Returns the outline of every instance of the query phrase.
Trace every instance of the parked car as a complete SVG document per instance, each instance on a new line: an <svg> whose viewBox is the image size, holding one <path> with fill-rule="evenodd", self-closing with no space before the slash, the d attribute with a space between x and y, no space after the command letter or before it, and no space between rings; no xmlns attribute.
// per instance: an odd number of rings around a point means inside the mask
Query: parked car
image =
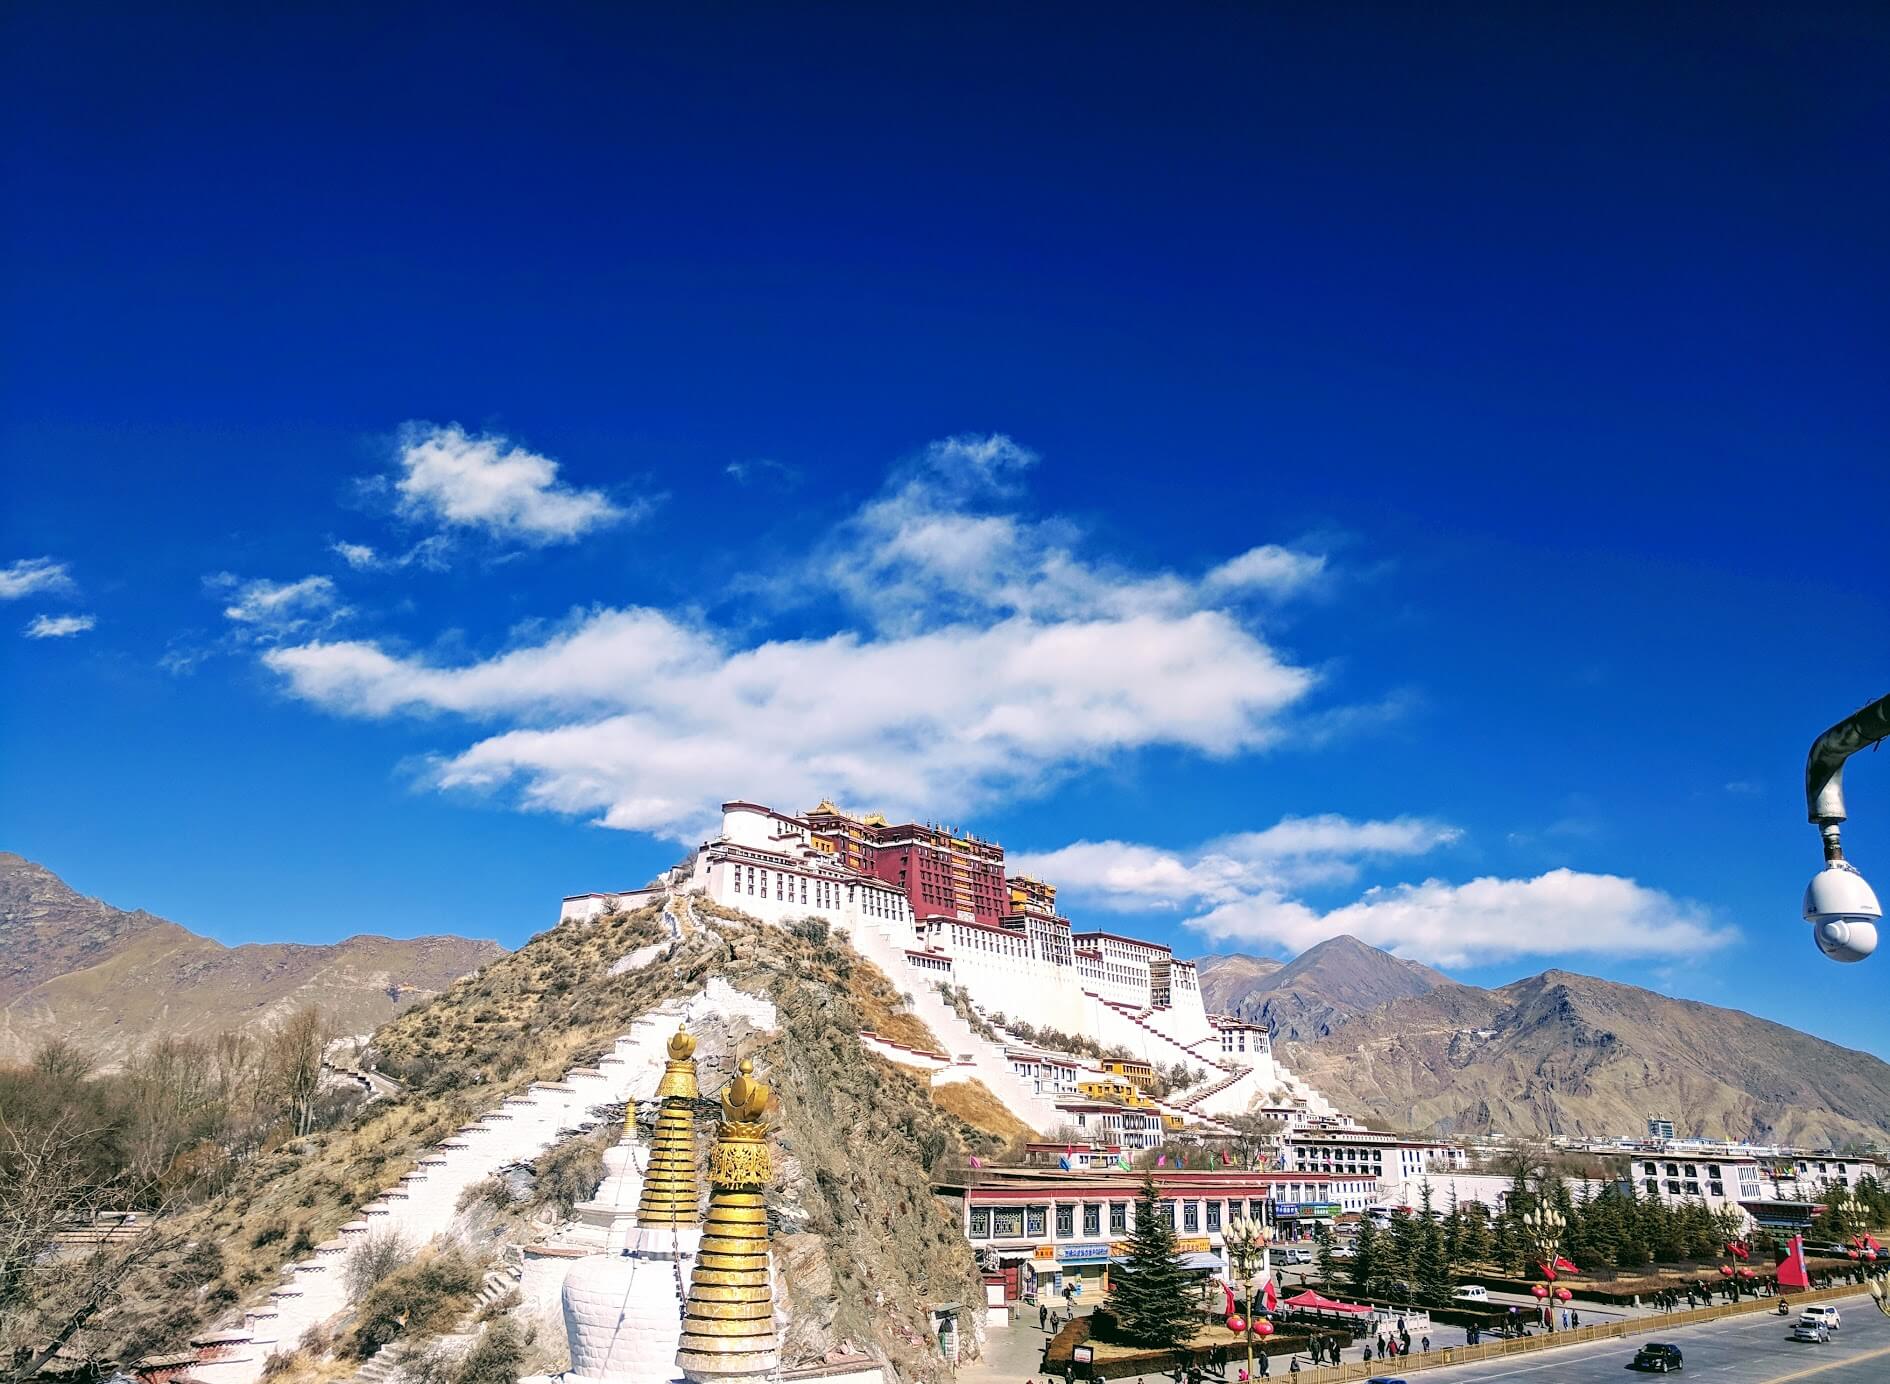
<svg viewBox="0 0 1890 1384"><path fill-rule="evenodd" d="M1832 1331L1841 1329L1841 1315L1836 1307L1824 1304L1816 1304L1803 1309L1800 1321L1815 1321Z"/></svg>
<svg viewBox="0 0 1890 1384"><path fill-rule="evenodd" d="M1355 1257L1355 1251L1350 1245L1340 1245L1333 1250L1333 1258L1339 1260L1347 1260Z"/></svg>
<svg viewBox="0 0 1890 1384"><path fill-rule="evenodd" d="M1463 1285L1454 1290L1452 1294L1453 1300L1472 1302L1489 1302L1489 1291L1481 1285Z"/></svg>
<svg viewBox="0 0 1890 1384"><path fill-rule="evenodd" d="M1791 1330L1788 1339L1796 1342L1823 1343L1829 1341L1829 1332L1821 1323L1806 1319L1798 1322Z"/></svg>
<svg viewBox="0 0 1890 1384"><path fill-rule="evenodd" d="M1656 1372L1666 1373L1683 1368L1683 1354L1677 1346L1661 1343L1649 1343L1640 1347L1631 1361L1631 1368Z"/></svg>

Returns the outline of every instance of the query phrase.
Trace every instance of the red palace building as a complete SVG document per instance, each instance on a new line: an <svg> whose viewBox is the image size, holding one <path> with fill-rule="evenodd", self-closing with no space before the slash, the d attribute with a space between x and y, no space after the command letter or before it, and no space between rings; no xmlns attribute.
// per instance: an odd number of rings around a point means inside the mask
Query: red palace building
<svg viewBox="0 0 1890 1384"><path fill-rule="evenodd" d="M915 917L943 916L993 925L1014 910L1006 881L1002 846L949 827L914 823L890 824L879 814L854 816L825 801L801 817L823 848L830 847L838 864L896 885L906 894Z"/></svg>

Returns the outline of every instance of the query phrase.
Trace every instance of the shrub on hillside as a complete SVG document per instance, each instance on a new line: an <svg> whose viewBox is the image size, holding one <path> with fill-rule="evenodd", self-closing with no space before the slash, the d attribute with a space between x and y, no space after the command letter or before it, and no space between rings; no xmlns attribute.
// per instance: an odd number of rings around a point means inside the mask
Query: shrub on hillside
<svg viewBox="0 0 1890 1384"><path fill-rule="evenodd" d="M357 1305L357 1322L349 1349L354 1358L367 1359L405 1333L421 1338L449 1328L464 1311L481 1283L480 1269L466 1252L455 1246L422 1255L382 1278Z"/></svg>
<svg viewBox="0 0 1890 1384"><path fill-rule="evenodd" d="M513 1384L521 1376L525 1353L525 1342L519 1330L510 1319L501 1318L490 1323L461 1363L454 1379L454 1384Z"/></svg>
<svg viewBox="0 0 1890 1384"><path fill-rule="evenodd" d="M536 1167L536 1201L555 1207L568 1217L576 1205L591 1198L601 1184L605 1171L602 1156L604 1144L598 1135L568 1142L552 1150L538 1160Z"/></svg>
<svg viewBox="0 0 1890 1384"><path fill-rule="evenodd" d="M344 1281L351 1301L360 1303L373 1288L399 1268L412 1256L411 1248L398 1232L388 1229L370 1233L364 1240L350 1251L344 1267Z"/></svg>
<svg viewBox="0 0 1890 1384"><path fill-rule="evenodd" d="M515 1199L511 1187L503 1179L493 1176L489 1176L467 1186L458 1197L455 1210L463 1212L478 1206L487 1205L501 1211L510 1206Z"/></svg>

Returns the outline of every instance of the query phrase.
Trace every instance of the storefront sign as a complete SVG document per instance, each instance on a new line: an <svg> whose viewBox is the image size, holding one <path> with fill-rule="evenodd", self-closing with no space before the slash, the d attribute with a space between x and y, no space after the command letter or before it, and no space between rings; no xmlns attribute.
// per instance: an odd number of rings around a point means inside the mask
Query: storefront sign
<svg viewBox="0 0 1890 1384"><path fill-rule="evenodd" d="M1110 1257L1111 1245L1104 1243L1085 1243L1056 1247L1056 1257L1063 1262L1103 1261Z"/></svg>
<svg viewBox="0 0 1890 1384"><path fill-rule="evenodd" d="M1273 1205L1274 1214L1277 1218L1290 1219L1313 1218L1334 1218L1342 1213L1342 1205L1337 1203L1291 1203L1275 1201Z"/></svg>
<svg viewBox="0 0 1890 1384"><path fill-rule="evenodd" d="M1042 1244L1035 1248L1033 1257L1038 1261L1057 1259L1057 1247L1052 1244Z"/></svg>
<svg viewBox="0 0 1890 1384"><path fill-rule="evenodd" d="M1204 1236L1199 1238L1181 1238L1176 1241L1176 1250L1180 1253L1205 1253L1212 1252L1210 1240Z"/></svg>

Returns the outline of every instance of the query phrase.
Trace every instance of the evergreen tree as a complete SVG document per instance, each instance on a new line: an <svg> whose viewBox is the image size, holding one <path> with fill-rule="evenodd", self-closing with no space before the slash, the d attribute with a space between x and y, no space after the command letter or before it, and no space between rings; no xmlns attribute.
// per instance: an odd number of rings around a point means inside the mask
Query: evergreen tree
<svg viewBox="0 0 1890 1384"><path fill-rule="evenodd" d="M1473 1201L1462 1209L1462 1232L1459 1251L1455 1258L1456 1263L1487 1265L1492 1263L1497 1251L1488 1208L1480 1202Z"/></svg>
<svg viewBox="0 0 1890 1384"><path fill-rule="evenodd" d="M1353 1243L1354 1254L1350 1264L1350 1280L1353 1291L1361 1296L1369 1296L1372 1286L1380 1272L1378 1258L1381 1236L1368 1216L1361 1225Z"/></svg>
<svg viewBox="0 0 1890 1384"><path fill-rule="evenodd" d="M1413 1288L1419 1301L1434 1306L1445 1306L1449 1304L1453 1287L1452 1266L1445 1227L1433 1215L1433 1194L1428 1178L1421 1185L1419 1223L1412 1273Z"/></svg>
<svg viewBox="0 0 1890 1384"><path fill-rule="evenodd" d="M1124 1336L1135 1343L1162 1349L1177 1349L1187 1344L1197 1332L1200 1322L1186 1273L1181 1266L1174 1227L1163 1213L1161 1195L1152 1176L1145 1176L1137 1205L1127 1260L1112 1273L1108 1305Z"/></svg>
<svg viewBox="0 0 1890 1384"><path fill-rule="evenodd" d="M1334 1289L1336 1276L1336 1263L1333 1252L1333 1239L1329 1226L1323 1221L1316 1221L1313 1232L1315 1247L1315 1266L1322 1288L1329 1293Z"/></svg>
<svg viewBox="0 0 1890 1384"><path fill-rule="evenodd" d="M1453 1188L1450 1208L1443 1221L1446 1257L1453 1266L1465 1260L1465 1226L1462 1208ZM1425 1185L1428 1191L1428 1180Z"/></svg>
<svg viewBox="0 0 1890 1384"><path fill-rule="evenodd" d="M1409 1212L1398 1211L1393 1213L1389 1230L1380 1240L1378 1271L1373 1280L1381 1296L1390 1296L1393 1281L1410 1282L1414 1275L1419 1241L1419 1223Z"/></svg>

